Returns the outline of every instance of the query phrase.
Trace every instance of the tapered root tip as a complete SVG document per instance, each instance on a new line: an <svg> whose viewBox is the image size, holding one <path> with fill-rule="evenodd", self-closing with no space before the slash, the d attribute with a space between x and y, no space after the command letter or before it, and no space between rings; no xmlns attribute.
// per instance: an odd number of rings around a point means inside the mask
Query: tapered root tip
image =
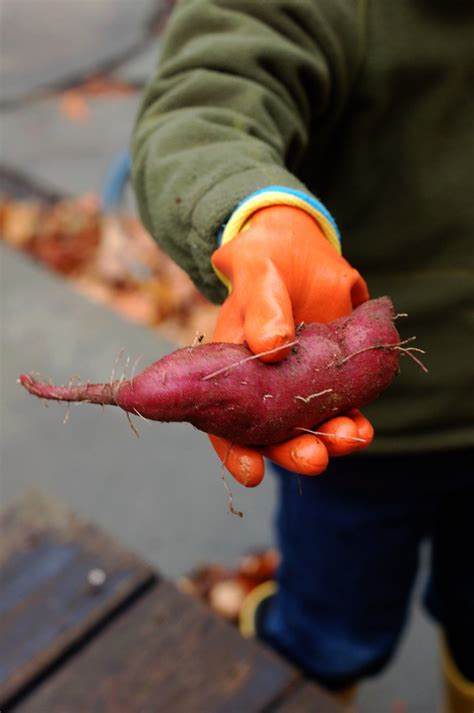
<svg viewBox="0 0 474 713"><path fill-rule="evenodd" d="M23 374L18 379L19 383L31 394L40 398L62 400L57 388L49 384L37 380L32 376Z"/></svg>
<svg viewBox="0 0 474 713"><path fill-rule="evenodd" d="M21 374L18 380L18 384L19 383L23 386L29 391L34 387L35 381L31 375L29 375Z"/></svg>
<svg viewBox="0 0 474 713"><path fill-rule="evenodd" d="M58 401L73 402L85 402L106 405L110 404L117 405L113 385L105 384L87 384L73 386L70 384L66 386L56 386L52 384L36 380L32 375L26 375L24 374L19 377L19 383L31 394L39 398Z"/></svg>
<svg viewBox="0 0 474 713"><path fill-rule="evenodd" d="M35 395L39 397L47 397L47 395L44 391L44 385L36 381L33 376L24 374L19 377L18 381L30 394Z"/></svg>

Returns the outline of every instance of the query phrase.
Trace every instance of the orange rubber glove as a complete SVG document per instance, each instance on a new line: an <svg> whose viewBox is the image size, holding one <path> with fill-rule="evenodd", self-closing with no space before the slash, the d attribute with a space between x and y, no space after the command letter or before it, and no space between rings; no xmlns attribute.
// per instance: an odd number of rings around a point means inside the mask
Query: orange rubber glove
<svg viewBox="0 0 474 713"><path fill-rule="evenodd" d="M267 352L293 341L295 337L295 326L301 322L327 323L345 315L369 298L367 286L363 279L328 241L315 219L300 208L278 205L257 210L239 234L214 252L212 257L213 267L230 282L231 290L220 311L214 341L241 343L245 341L253 353ZM304 434L279 444L263 448L245 447L215 436L209 436L213 446L228 470L238 481L249 487L257 485L264 476L263 456L288 469L301 474L317 475L327 467L329 456L347 454L368 445L373 437L373 428L359 411L328 420L316 429L325 435ZM261 357L263 361L274 362L287 356L290 347Z"/></svg>

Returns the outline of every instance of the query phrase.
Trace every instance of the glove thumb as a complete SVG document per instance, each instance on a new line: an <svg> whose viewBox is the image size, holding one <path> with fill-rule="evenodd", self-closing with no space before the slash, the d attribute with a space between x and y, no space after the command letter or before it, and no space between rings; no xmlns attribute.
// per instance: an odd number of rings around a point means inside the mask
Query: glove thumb
<svg viewBox="0 0 474 713"><path fill-rule="evenodd" d="M246 342L253 353L261 355L262 362L276 362L287 356L289 350L279 348L294 340L295 334L295 327L292 306L286 285L273 263L269 260L264 263L257 277L258 283L253 285L247 284L245 288L247 292L244 314L244 334ZM237 284L235 289L245 289Z"/></svg>

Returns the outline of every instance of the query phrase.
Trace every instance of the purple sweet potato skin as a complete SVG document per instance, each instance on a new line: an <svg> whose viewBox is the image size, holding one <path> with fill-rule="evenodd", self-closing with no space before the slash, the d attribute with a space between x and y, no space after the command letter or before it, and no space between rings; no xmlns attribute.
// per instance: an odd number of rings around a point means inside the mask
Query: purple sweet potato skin
<svg viewBox="0 0 474 713"><path fill-rule="evenodd" d="M188 421L200 430L229 439L236 443L254 446L277 443L299 434L302 427L312 429L327 419L365 405L374 400L389 386L398 372L399 351L385 347L398 344L400 339L393 323L394 312L391 299L385 297L362 304L349 316L326 325L315 324L302 327L297 336L297 342L288 358L274 364L265 364L255 359L233 366L252 354L245 346L219 343L181 349L165 357L114 391L114 402L126 410L158 421ZM233 367L209 379L205 377L227 366Z"/></svg>
<svg viewBox="0 0 474 713"><path fill-rule="evenodd" d="M47 399L117 405L127 411L156 421L186 421L205 432L226 438L238 444L253 446L275 444L301 433L301 428L313 429L327 419L363 406L375 399L390 385L398 371L400 337L393 324L394 312L390 299L385 297L362 304L350 315L327 325L313 324L300 329L290 355L278 363L266 364L255 358L244 345L215 343L178 350L158 361L130 380L101 384L70 385L61 387L39 382L29 375L21 375L20 382L31 394Z"/></svg>

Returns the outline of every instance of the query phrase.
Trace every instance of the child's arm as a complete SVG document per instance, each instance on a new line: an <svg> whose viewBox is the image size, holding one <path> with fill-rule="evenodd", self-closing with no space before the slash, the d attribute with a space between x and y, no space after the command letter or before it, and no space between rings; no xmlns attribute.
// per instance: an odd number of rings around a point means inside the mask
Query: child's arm
<svg viewBox="0 0 474 713"><path fill-rule="evenodd" d="M214 301L222 301L226 294L211 265L211 254L216 249L219 231L239 202L257 190L273 186L292 189L308 194L308 190L295 175L306 151L324 145L325 136L341 115L359 65L360 50L356 1L350 0L185 0L178 4L166 33L159 69L148 86L133 137L133 164L134 184L143 221L152 235L191 276L201 291Z"/></svg>
<svg viewBox="0 0 474 713"><path fill-rule="evenodd" d="M289 341L296 321L325 321L350 311L353 305L368 298L365 282L340 256L339 234L335 222L325 208L295 175L307 150L324 147L325 137L340 117L358 69L360 52L356 3L344 0L190 0L180 3L169 26L158 72L147 91L134 134L134 183L144 224L170 255L189 273L201 291L214 301L223 301L230 283L234 288L220 315L217 337L226 341L240 341L257 332L255 344ZM324 424L327 432L339 436L324 443L308 433L264 453L282 466L313 475L325 468L329 454L349 452L360 448L362 435L367 445L373 436L370 425L359 413L355 418L333 419ZM212 439L218 454L238 480L247 484L259 482L263 474L263 455L256 449L232 447L221 439ZM258 259L283 273L282 284L287 295L285 329L280 330L280 306L272 293L274 280L258 282L253 257L257 243L261 249ZM254 217L264 207L274 210L276 206L291 206L295 217L287 231L276 220L266 232ZM251 313L259 315L257 329L244 330L242 325L250 319L246 295L252 290ZM306 292L310 307L301 309L301 292ZM273 235L279 238L280 249L272 252ZM226 246L217 250L221 237ZM317 266L321 279L314 281ZM283 358L283 351L273 358Z"/></svg>

